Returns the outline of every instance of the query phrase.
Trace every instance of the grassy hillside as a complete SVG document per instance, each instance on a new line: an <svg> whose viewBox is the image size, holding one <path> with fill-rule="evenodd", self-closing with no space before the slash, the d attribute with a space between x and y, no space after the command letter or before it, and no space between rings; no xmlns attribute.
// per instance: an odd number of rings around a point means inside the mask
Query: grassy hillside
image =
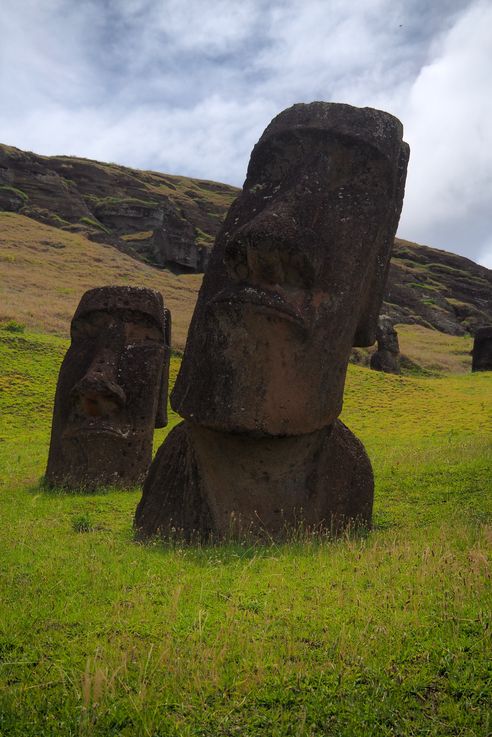
<svg viewBox="0 0 492 737"><path fill-rule="evenodd" d="M284 545L193 547L134 544L130 525L140 491L103 490L91 495L47 493L38 483L46 462L51 409L57 372L67 342L57 336L0 331L0 689L0 736L5 737L132 736L240 737L485 737L492 733L490 695L492 688L492 558L491 439L492 373L456 375L437 378L392 377L351 365L348 377L343 419L363 440L373 461L376 478L375 529L367 537L338 540L300 539Z"/></svg>
<svg viewBox="0 0 492 737"><path fill-rule="evenodd" d="M86 289L106 284L136 285L153 287L162 293L173 317L173 347L182 351L202 276L197 274L176 275L164 270L159 270L136 260L112 247L91 242L81 234L72 234L47 225L41 224L19 214L0 212L0 324L13 320L35 329L67 337L71 318L80 298ZM399 327L401 351L419 367L432 372L446 371L461 372L470 370L472 339L468 336L452 336L418 325L403 325Z"/></svg>
<svg viewBox="0 0 492 737"><path fill-rule="evenodd" d="M110 246L138 261L181 273L203 273L206 269L212 246L228 209L241 190L221 183L134 169L116 164L66 156L46 157L0 144L0 210L21 214L25 219L21 222L29 231L28 238L32 243L38 222L53 226L60 234L61 243L65 233L79 233L82 237L98 244L103 253ZM464 257L397 238L395 242L384 297L383 312L391 317L394 323L416 324L452 335L463 336L474 332L477 327L492 323L492 272ZM91 262L98 251L89 248ZM39 241L44 240L40 229Z"/></svg>
<svg viewBox="0 0 492 737"><path fill-rule="evenodd" d="M64 336L68 335L71 318L82 295L87 289L108 284L146 286L155 288L163 294L166 305L171 309L173 320L173 347L183 349L202 275L174 275L168 271L158 270L134 259L110 246L93 243L80 234L68 233L17 214L0 212L0 323L14 320L28 326Z"/></svg>

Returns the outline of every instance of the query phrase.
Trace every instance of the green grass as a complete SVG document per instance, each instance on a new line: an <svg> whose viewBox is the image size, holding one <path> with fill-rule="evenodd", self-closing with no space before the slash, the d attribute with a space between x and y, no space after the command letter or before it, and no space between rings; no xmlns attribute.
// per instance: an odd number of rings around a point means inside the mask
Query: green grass
<svg viewBox="0 0 492 737"><path fill-rule="evenodd" d="M97 207L104 208L122 205L143 207L148 208L157 208L160 204L154 200L149 200L126 196L109 196L101 198L93 197L91 199L97 203Z"/></svg>
<svg viewBox="0 0 492 737"><path fill-rule="evenodd" d="M368 535L335 541L301 538L282 545L256 546L227 544L222 546L138 545L133 541L131 523L140 492L109 489L91 494L46 493L40 485L48 448L51 409L58 368L68 342L60 338L30 333L19 335L0 330L0 587L0 736L5 737L73 736L198 737L368 737L486 737L492 734L491 558L492 522L490 442L492 374L464 374L431 379L389 376L350 365L342 419L364 440L376 473L375 529ZM172 375L178 370L179 358L173 358ZM167 430L156 432L158 446Z"/></svg>

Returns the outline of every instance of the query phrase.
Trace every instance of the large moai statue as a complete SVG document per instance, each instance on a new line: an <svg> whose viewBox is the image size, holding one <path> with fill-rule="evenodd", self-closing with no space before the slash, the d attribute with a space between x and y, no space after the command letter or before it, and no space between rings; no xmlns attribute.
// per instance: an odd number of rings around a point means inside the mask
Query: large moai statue
<svg viewBox="0 0 492 737"><path fill-rule="evenodd" d="M396 118L380 110L317 102L294 105L273 119L254 148L243 190L231 207L215 243L196 306L181 367L171 399L173 408L186 419L169 434L153 462L136 512L135 527L142 538L177 530L186 538L253 534L279 538L294 527L339 529L352 522L370 523L373 498L373 477L370 462L360 441L337 418L341 411L346 370L352 346L369 346L373 343L395 233L402 204L409 148L402 140L402 125Z"/></svg>
<svg viewBox="0 0 492 737"><path fill-rule="evenodd" d="M376 332L377 351L371 355L370 364L371 369L381 371L386 373L401 374L400 359L400 353L398 335L389 316L380 315Z"/></svg>
<svg viewBox="0 0 492 737"><path fill-rule="evenodd" d="M492 326L486 326L476 330L472 352L472 372L481 371L492 371Z"/></svg>
<svg viewBox="0 0 492 737"><path fill-rule="evenodd" d="M71 344L60 369L55 399L50 449L45 479L48 485L77 489L92 489L99 486L113 484L122 487L130 487L143 481L151 461L154 428L167 425L167 406L170 348L171 315L164 307L162 297L158 292L148 288L107 286L89 290L83 296L71 322Z"/></svg>

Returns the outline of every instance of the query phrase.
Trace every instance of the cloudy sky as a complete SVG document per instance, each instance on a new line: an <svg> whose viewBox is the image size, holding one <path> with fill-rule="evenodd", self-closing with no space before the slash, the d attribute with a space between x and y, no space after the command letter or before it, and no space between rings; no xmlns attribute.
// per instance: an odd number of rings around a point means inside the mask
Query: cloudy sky
<svg viewBox="0 0 492 737"><path fill-rule="evenodd" d="M405 137L412 149L404 209L398 233L401 237L460 253L492 268L492 0L229 0L2 0L0 19L0 141L42 154L73 154L155 170L210 179L242 185L251 148L274 114L298 101L326 100L382 108L398 116L405 125Z"/></svg>

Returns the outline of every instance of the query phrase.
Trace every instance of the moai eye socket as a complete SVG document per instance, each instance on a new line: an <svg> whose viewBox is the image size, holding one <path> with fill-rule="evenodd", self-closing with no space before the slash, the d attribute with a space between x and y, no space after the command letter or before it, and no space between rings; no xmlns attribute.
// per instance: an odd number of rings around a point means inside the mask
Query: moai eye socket
<svg viewBox="0 0 492 737"><path fill-rule="evenodd" d="M281 255L285 286L301 289L309 289L313 287L315 275L313 265L306 255L300 252L284 251Z"/></svg>
<svg viewBox="0 0 492 737"><path fill-rule="evenodd" d="M73 322L71 328L71 334L72 340L91 340L98 336L98 330L95 322L87 318L80 318Z"/></svg>
<svg viewBox="0 0 492 737"><path fill-rule="evenodd" d="M124 325L125 333L125 342L133 344L153 344L162 345L163 341L163 335L161 330L154 324L148 320L144 319L140 320L135 319L131 321L125 321Z"/></svg>
<svg viewBox="0 0 492 737"><path fill-rule="evenodd" d="M243 281L247 279L249 275L249 270L247 250L245 242L240 240L236 240L228 244L224 256L224 261L228 273L231 279L235 281Z"/></svg>
<svg viewBox="0 0 492 737"><path fill-rule="evenodd" d="M76 319L72 321L71 328L71 333L72 339L90 340L98 337L105 330L114 323L114 318L107 312L96 310L82 315Z"/></svg>

